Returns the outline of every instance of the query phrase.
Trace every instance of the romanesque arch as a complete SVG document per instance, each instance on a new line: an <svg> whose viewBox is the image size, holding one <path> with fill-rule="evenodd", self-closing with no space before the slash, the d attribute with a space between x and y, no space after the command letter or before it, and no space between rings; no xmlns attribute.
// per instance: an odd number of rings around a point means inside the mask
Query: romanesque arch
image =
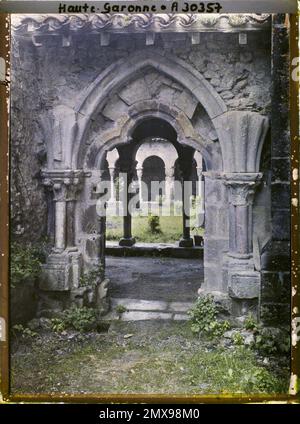
<svg viewBox="0 0 300 424"><path fill-rule="evenodd" d="M103 254L103 236L99 235L100 242L92 235L83 231L82 216L87 217L91 210L93 197L97 192L97 182L101 176L101 166L108 152L121 145L130 144L132 133L143 120L155 117L166 121L174 128L179 143L188 146L200 152L206 162L205 183L205 217L206 227L204 261L205 283L202 290L213 291L225 294L239 303L245 299L257 299L259 295L260 273L255 269L253 260L252 227L252 208L254 193L261 179L259 164L262 147L268 126L268 119L255 112L243 111L228 111L226 105L217 92L199 72L179 58L153 49L134 53L126 61L120 60L111 65L95 79L93 83L79 95L80 101L61 115L61 106L55 113L61 139L58 147L59 137L50 146L48 169L43 172L45 184L54 188L55 197L57 228L64 226L66 235L57 230L55 247L58 253L64 252L68 244L76 245L80 252L77 254L78 270L80 261L92 264L98 262L100 245ZM153 69L180 85L194 101L194 112L199 103L208 117L210 128L216 133L213 140L206 134L201 134L201 129L194 126L192 116L185 108L151 98L141 98L131 104L125 105L109 128L91 137L89 131L92 123L113 97L125 85L142 74L147 69ZM75 217L75 224L72 228L65 225L67 206ZM57 171L53 152L63 150ZM80 204L87 205L85 211L81 211ZM67 252L66 261L70 263L70 256ZM81 202L77 202L79 190Z"/></svg>

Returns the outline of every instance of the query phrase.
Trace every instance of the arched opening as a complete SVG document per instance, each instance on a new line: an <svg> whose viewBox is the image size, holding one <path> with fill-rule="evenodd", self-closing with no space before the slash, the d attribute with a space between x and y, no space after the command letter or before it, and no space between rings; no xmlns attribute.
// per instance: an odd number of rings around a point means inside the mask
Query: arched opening
<svg viewBox="0 0 300 424"><path fill-rule="evenodd" d="M153 155L146 158L143 163L143 169L142 180L144 184L143 187L147 188L147 190L142 191L141 196L141 200L148 202L154 202L158 201L157 197L153 195L155 194L151 190L151 182L156 181L159 183L164 183L165 181L165 165L162 159L158 156ZM165 184L161 186L160 184L158 196L162 198L165 194Z"/></svg>
<svg viewBox="0 0 300 424"><path fill-rule="evenodd" d="M199 195L202 173L203 156L179 136L171 124L163 119L147 115L144 120L140 120L132 129L128 135L130 141L116 146L107 152L106 157L110 164L111 181L114 186L111 190L112 196L110 201L120 201L119 189L125 185L128 192L126 199L127 204L122 206L122 210L127 212L116 219L109 216L107 220L108 227L117 225L120 231L108 232L107 239L116 241L118 234L122 233L119 244L124 247L136 246L136 242L154 242L170 243L181 248L194 248L194 242L191 236L191 229L195 230L200 221L196 216L200 214L196 199ZM157 221L157 228L155 236L150 234L152 226L144 218L153 215ZM145 225L141 226L136 223L143 220ZM101 164L106 164L104 159ZM113 219L114 223L109 222Z"/></svg>

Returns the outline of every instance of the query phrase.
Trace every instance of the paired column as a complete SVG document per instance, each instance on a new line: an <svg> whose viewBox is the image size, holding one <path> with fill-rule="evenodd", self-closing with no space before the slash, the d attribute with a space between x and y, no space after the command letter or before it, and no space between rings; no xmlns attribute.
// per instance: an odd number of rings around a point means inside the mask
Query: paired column
<svg viewBox="0 0 300 424"><path fill-rule="evenodd" d="M252 216L252 208L255 191L262 177L262 173L229 173L224 174L225 184L228 188L229 206L229 256L242 259L250 259L253 255L253 250L252 235L253 231Z"/></svg>
<svg viewBox="0 0 300 424"><path fill-rule="evenodd" d="M123 218L123 238L119 242L119 246L127 246L129 247L135 245L135 240L132 236L132 219L131 212L128 206L133 194L129 192L129 187L133 179L133 173L131 167L128 167L125 172L123 170L122 172L126 173L126 180L124 185L123 202L124 217Z"/></svg>
<svg viewBox="0 0 300 424"><path fill-rule="evenodd" d="M203 176L202 167L201 168L197 166L198 187L198 191L197 195L199 199L199 204L197 201L197 226L199 227L203 227L204 223L205 211L204 206L205 208L205 203L204 196L205 198L204 184L204 180Z"/></svg>
<svg viewBox="0 0 300 424"><path fill-rule="evenodd" d="M76 250L75 241L75 206L76 196L80 187L80 177L74 177L60 178L56 176L44 179L44 185L53 190L53 194L55 218L55 226L54 247L53 251L56 253L62 253L66 248L69 250Z"/></svg>
<svg viewBox="0 0 300 424"><path fill-rule="evenodd" d="M182 172L181 185L182 183L182 206L183 232L183 236L182 238L179 242L179 247L193 247L193 240L190 235L190 201L192 193L191 192L191 185L189 184L185 184L185 180L188 180L189 176L186 172Z"/></svg>
<svg viewBox="0 0 300 424"><path fill-rule="evenodd" d="M165 186L165 190L166 202L169 206L171 204L173 200L174 184L174 167L171 167L166 169Z"/></svg>
<svg viewBox="0 0 300 424"><path fill-rule="evenodd" d="M115 187L114 183L114 179L115 167L109 167L110 179L110 202L114 203L116 200Z"/></svg>
<svg viewBox="0 0 300 424"><path fill-rule="evenodd" d="M143 168L141 167L142 168L137 168L137 175L138 181L139 199L139 206L141 210L142 208L142 204L143 200L142 195L142 182Z"/></svg>

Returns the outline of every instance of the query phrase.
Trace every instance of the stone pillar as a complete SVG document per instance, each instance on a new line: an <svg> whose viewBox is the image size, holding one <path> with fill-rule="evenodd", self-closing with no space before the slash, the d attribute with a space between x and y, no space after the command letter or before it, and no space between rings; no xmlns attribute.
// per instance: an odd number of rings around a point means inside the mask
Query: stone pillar
<svg viewBox="0 0 300 424"><path fill-rule="evenodd" d="M55 229L54 246L50 254L47 259L47 263L42 268L42 274L40 280L39 288L44 292L59 291L69 291L78 286L81 270L81 255L77 250L75 239L75 202L81 184L82 170L77 170L73 171L69 170L47 170L42 172L44 179L44 184L48 189L52 189L55 215Z"/></svg>
<svg viewBox="0 0 300 424"><path fill-rule="evenodd" d="M228 286L227 275L224 276L223 268L224 262L227 258L229 233L228 226L228 198L227 189L219 172L213 171L205 171L202 174L205 179L205 222L204 245L204 282L201 288L206 292L222 293L228 297Z"/></svg>
<svg viewBox="0 0 300 424"><path fill-rule="evenodd" d="M182 187L182 204L183 232L183 236L181 240L179 242L179 247L193 247L193 240L190 236L190 199L191 193L187 192L189 185L187 188L184 183L184 182L186 178L182 177L181 181Z"/></svg>
<svg viewBox="0 0 300 424"><path fill-rule="evenodd" d="M228 188L229 210L229 256L237 258L248 259L253 256L252 233L253 233L252 218L252 207L255 190L259 183L262 177L261 173L230 173L228 174L224 174L225 184Z"/></svg>
<svg viewBox="0 0 300 424"><path fill-rule="evenodd" d="M64 251L66 246L66 186L62 183L54 183L53 188L54 193L55 211L55 242L53 251L57 253Z"/></svg>
<svg viewBox="0 0 300 424"><path fill-rule="evenodd" d="M55 231L54 252L58 253L63 251L67 248L70 250L77 250L75 244L75 207L76 195L80 185L80 182L78 178L65 178L62 182L55 181L53 184L53 188L55 208Z"/></svg>
<svg viewBox="0 0 300 424"><path fill-rule="evenodd" d="M123 238L119 241L119 245L122 246L126 246L130 247L134 245L135 244L135 240L132 236L132 218L129 210L128 205L132 196L132 192L130 194L128 189L130 184L131 183L133 178L133 174L132 170L127 168L127 171L125 171L127 176L124 189L125 190L123 202L125 202L124 206L123 229Z"/></svg>
<svg viewBox="0 0 300 424"><path fill-rule="evenodd" d="M249 313L250 308L253 312L257 312L257 304L260 293L260 272L255 270L253 259L253 243L252 239L253 233L252 212L252 208L255 191L262 177L262 173L227 173L223 175L225 185L228 191L229 213L229 234L228 271L228 292L233 301L233 309L234 315L244 315Z"/></svg>
<svg viewBox="0 0 300 424"><path fill-rule="evenodd" d="M199 204L197 203L198 212L197 219L197 226L201 228L204 224L205 210L204 205L205 207L205 202L204 195L205 197L204 188L204 181L202 173L202 166L201 168L197 166L198 187L198 191L197 195L199 198Z"/></svg>
<svg viewBox="0 0 300 424"><path fill-rule="evenodd" d="M115 192L114 179L115 167L109 167L110 179L110 202L114 203L116 200Z"/></svg>
<svg viewBox="0 0 300 424"><path fill-rule="evenodd" d="M142 168L137 168L138 185L139 189L139 201L140 209L142 208L142 204L143 200L142 195L142 182L143 168L141 167Z"/></svg>
<svg viewBox="0 0 300 424"><path fill-rule="evenodd" d="M165 187L166 201L167 204L171 204L173 200L174 182L174 167L171 167L166 169Z"/></svg>

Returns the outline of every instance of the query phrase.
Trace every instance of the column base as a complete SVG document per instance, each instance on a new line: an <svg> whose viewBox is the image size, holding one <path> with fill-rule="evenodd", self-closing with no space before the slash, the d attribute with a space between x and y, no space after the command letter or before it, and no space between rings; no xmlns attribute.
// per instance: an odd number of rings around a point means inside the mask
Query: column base
<svg viewBox="0 0 300 424"><path fill-rule="evenodd" d="M191 238L187 238L189 239L181 239L179 242L179 247L192 247L194 246L193 239Z"/></svg>
<svg viewBox="0 0 300 424"><path fill-rule="evenodd" d="M133 237L129 238L124 238L120 239L119 243L119 247L120 246L130 247L133 246L136 242L135 238L131 238Z"/></svg>

